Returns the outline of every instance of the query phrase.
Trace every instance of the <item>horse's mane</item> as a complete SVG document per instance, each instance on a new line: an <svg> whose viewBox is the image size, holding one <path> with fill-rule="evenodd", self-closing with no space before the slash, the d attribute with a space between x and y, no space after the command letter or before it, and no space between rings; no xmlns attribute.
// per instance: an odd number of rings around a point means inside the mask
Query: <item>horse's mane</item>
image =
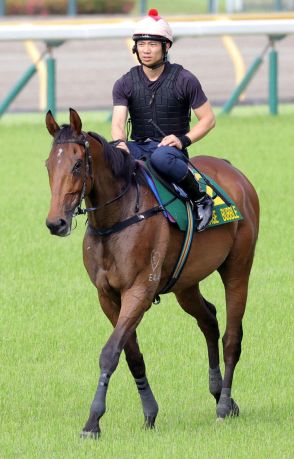
<svg viewBox="0 0 294 459"><path fill-rule="evenodd" d="M109 143L105 138L98 134L93 132L88 132L88 136L89 135L100 142L102 144L103 148L104 157L111 170L115 177L120 178L129 178L135 167L135 159L123 149L120 149Z"/></svg>
<svg viewBox="0 0 294 459"><path fill-rule="evenodd" d="M117 148L109 143L106 139L96 133L92 132L85 133L83 132L78 136L74 131L70 125L64 124L56 134L54 138L53 144L57 142L67 141L70 139L80 141L84 139L86 135L90 136L99 142L103 147L103 152L105 160L110 168L114 176L118 178L124 178L128 180L134 170L135 166L135 159L131 155L127 154L124 150Z"/></svg>

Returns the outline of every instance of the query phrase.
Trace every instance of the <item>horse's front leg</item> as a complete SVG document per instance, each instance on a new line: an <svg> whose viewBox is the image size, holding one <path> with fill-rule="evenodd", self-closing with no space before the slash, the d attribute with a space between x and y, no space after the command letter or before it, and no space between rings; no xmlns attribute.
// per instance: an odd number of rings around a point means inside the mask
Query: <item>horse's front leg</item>
<svg viewBox="0 0 294 459"><path fill-rule="evenodd" d="M140 351L138 342L136 332L134 332L126 344L125 349L126 359L130 370L134 378L138 391L141 400L144 416L144 428L151 429L155 427L155 422L158 412L158 405L156 401L150 386L146 375L146 371L143 356Z"/></svg>
<svg viewBox="0 0 294 459"><path fill-rule="evenodd" d="M97 438L101 432L99 423L106 410L106 397L109 381L118 364L121 353L127 342L135 330L142 318L145 311L151 303L152 299L146 297L146 291L143 287L137 288L134 285L131 289L122 294L122 300L121 307L117 322L112 334L101 352L99 361L100 371L100 376L97 389L90 410L89 418L80 436Z"/></svg>

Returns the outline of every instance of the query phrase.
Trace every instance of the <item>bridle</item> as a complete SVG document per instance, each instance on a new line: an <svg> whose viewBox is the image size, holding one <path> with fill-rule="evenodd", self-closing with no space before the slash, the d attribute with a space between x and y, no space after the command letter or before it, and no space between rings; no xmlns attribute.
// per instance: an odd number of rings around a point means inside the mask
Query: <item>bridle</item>
<svg viewBox="0 0 294 459"><path fill-rule="evenodd" d="M134 168L131 174L131 178L128 182L125 188L116 196L105 203L96 207L82 208L82 202L85 198L86 194L87 179L90 177L91 181L91 185L90 189L92 189L94 183L92 163L92 157L90 149L90 144L87 138L87 134L83 132L79 137L74 137L64 140L58 140L54 141L54 145L65 144L76 144L80 145L84 148L85 154L85 173L83 179L83 184L79 202L73 211L71 216L75 217L79 215L84 215L90 212L96 211L101 209L115 202L123 197L127 193L131 186L133 180L135 181L137 192L137 197L136 201L135 212L137 213L139 209L139 189L138 184L136 178L136 173L137 163L134 164Z"/></svg>
<svg viewBox="0 0 294 459"><path fill-rule="evenodd" d="M90 144L83 132L79 138L75 137L64 140L57 140L53 143L56 145L63 144L76 144L80 145L84 148L85 152L85 173L83 179L83 184L79 202L75 208L72 213L73 217L81 214L85 214L92 209L82 209L81 206L86 194L86 186L88 177L92 178L91 179L91 189L94 181L92 174L92 158L90 150Z"/></svg>

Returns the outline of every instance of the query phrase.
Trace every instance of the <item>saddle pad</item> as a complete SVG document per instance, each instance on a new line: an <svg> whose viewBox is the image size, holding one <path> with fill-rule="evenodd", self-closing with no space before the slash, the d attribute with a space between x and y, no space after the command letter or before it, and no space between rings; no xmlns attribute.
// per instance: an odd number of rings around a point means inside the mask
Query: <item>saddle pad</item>
<svg viewBox="0 0 294 459"><path fill-rule="evenodd" d="M212 179L207 175L201 173L201 175L194 170L195 179L200 183L200 189L207 192L206 193L213 198L214 205L213 210L212 219L208 227L209 228L236 221L244 219L243 218L240 211L234 202L220 186ZM165 207L168 212L173 218L181 231L186 231L188 223L187 213L185 203L183 199L176 198L173 202L169 203ZM176 195L164 186L164 184L149 170L161 202L163 205L172 199ZM207 178L209 182L213 185L214 189L207 185L203 177ZM230 205L226 204L219 194L223 196ZM195 231L196 229L196 223L195 225Z"/></svg>

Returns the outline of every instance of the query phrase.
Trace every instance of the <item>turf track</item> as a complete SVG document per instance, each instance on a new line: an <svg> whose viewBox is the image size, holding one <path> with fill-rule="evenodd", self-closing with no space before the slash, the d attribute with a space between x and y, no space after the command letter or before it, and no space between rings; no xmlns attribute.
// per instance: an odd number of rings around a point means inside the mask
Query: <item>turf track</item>
<svg viewBox="0 0 294 459"><path fill-rule="evenodd" d="M255 112L237 111L233 117L219 118L215 131L191 149L191 154L210 154L227 158L248 175L257 188L261 202L261 229L251 281L248 305L244 323L243 353L235 375L234 395L241 408L241 418L220 424L215 423L215 407L207 386L207 360L204 339L191 318L184 314L170 295L163 297L160 306L154 306L146 316L139 328L139 338L151 383L160 407L156 432L141 431L143 418L135 386L122 357L117 371L111 381L108 396L108 411L101 424L103 435L99 442L81 441L78 434L86 419L98 376L98 355L112 329L98 306L95 293L82 266L81 247L84 225L82 217L70 238L60 239L50 236L44 225L49 203L49 191L44 161L48 155L51 141L44 127L42 118L34 116L6 116L0 123L1 179L1 253L0 286L1 316L0 327L1 349L0 396L1 407L0 454L1 458L145 458L290 458L294 457L293 434L293 310L293 244L291 240L293 221L291 192L293 188L293 108L289 107L281 116L274 118ZM225 308L223 290L216 274L203 283L203 291L208 299L216 304L222 333L224 329ZM83 116L85 130L95 130L109 138L110 125L101 117L90 114ZM67 114L58 118L60 122L68 121Z"/></svg>

